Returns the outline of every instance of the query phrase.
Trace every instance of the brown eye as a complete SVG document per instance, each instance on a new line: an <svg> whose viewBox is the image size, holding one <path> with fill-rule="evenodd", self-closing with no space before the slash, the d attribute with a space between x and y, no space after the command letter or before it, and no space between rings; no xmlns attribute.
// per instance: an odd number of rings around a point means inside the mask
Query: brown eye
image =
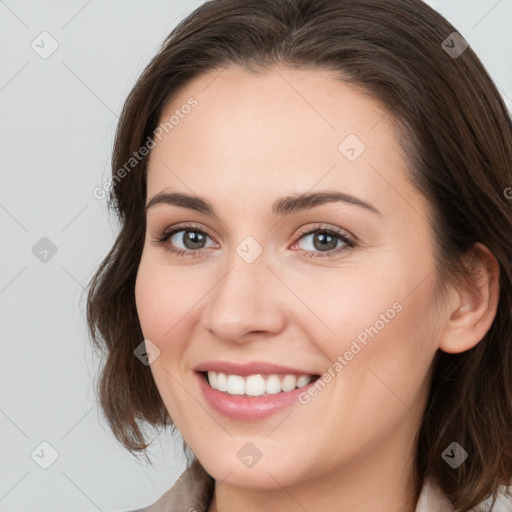
<svg viewBox="0 0 512 512"><path fill-rule="evenodd" d="M198 231L184 230L180 230L174 234L171 238L176 238L176 242L179 241L185 246L185 249L194 250L203 248L207 237L205 233Z"/></svg>
<svg viewBox="0 0 512 512"><path fill-rule="evenodd" d="M329 228L330 229L319 227L302 232L297 245L302 241L306 240L308 242L302 247L305 251L304 255L310 257L331 257L355 247L355 241L345 233Z"/></svg>
<svg viewBox="0 0 512 512"><path fill-rule="evenodd" d="M199 254L203 248L207 248L206 243L208 238L212 238L204 231L194 226L180 226L173 229L165 231L162 234L155 238L154 243L157 245L161 245L169 252L182 256L195 256Z"/></svg>

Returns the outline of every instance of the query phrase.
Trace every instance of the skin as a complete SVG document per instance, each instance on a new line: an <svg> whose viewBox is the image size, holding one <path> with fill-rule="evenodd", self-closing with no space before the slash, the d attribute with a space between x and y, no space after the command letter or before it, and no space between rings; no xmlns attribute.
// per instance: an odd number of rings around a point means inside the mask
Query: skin
<svg viewBox="0 0 512 512"><path fill-rule="evenodd" d="M147 201L161 191L199 195L213 204L217 217L173 205L160 204L148 209L146 238L136 283L136 301L143 334L160 348L160 356L150 365L157 387L176 426L209 474L217 481L209 511L352 511L415 512L418 494L412 471L416 438L430 386L431 364L437 349L460 353L480 342L495 317L498 294L498 264L484 245L475 244L474 262L482 272L478 287L451 287L444 303L434 283L433 231L427 221L431 205L407 182L406 169L390 117L378 103L331 76L328 71L275 68L252 75L234 67L198 77L175 95L161 119L165 120L193 95L199 104L152 149L148 169ZM349 349L356 336L373 324L397 302L403 307L306 406L298 403L263 420L252 422L226 418L211 409L199 390L192 368L205 360L268 361L322 374ZM278 218L272 216L273 201L292 194L327 190L346 192L374 205L381 214L341 202L325 204ZM191 222L209 234L198 256L177 256L152 241L165 230L182 222ZM344 246L342 239L323 250L311 234L300 237L299 230L320 225L356 237L357 245L329 258L320 256ZM348 134L356 134L367 149L352 163L337 148ZM247 263L235 250L248 235L254 238L264 251L253 263ZM263 455L250 469L237 458L237 452L250 441ZM166 244L189 252L195 247L179 232Z"/></svg>

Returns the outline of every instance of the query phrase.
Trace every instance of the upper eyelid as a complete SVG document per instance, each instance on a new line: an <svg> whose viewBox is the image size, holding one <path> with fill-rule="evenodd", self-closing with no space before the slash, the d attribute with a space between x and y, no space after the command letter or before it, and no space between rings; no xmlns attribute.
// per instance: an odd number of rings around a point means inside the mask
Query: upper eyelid
<svg viewBox="0 0 512 512"><path fill-rule="evenodd" d="M200 231L204 232L210 236L210 231L202 225L193 223L192 224L188 224L181 225L179 222L177 225L173 225L165 228L160 232L168 234L173 232L186 231Z"/></svg>
<svg viewBox="0 0 512 512"><path fill-rule="evenodd" d="M306 228L301 228L297 234L297 236L301 237L305 235L313 233L317 231L324 231L331 232L339 236L343 235L350 239L357 240L357 236L353 235L348 231L342 228L334 227L327 225L325 226L320 223Z"/></svg>

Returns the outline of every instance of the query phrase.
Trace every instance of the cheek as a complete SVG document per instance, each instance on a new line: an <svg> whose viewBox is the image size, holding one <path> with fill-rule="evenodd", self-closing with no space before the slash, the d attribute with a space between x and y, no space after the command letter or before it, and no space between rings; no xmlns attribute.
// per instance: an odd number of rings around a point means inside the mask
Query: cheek
<svg viewBox="0 0 512 512"><path fill-rule="evenodd" d="M340 391L348 396L359 396L360 402L354 406L360 417L373 417L388 418L390 422L394 414L399 415L412 413L420 417L424 403L427 378L436 349L436 339L438 332L432 308L434 297L428 287L417 289L413 294L397 293L383 295L378 308L367 306L367 314L363 324L350 324L352 336L345 338L337 347L337 355L342 354L344 367L341 371L343 384Z"/></svg>
<svg viewBox="0 0 512 512"><path fill-rule="evenodd" d="M319 274L315 279L301 280L296 277L294 290L299 297L303 297L310 310L307 315L295 317L302 331L310 334L310 338L331 362L331 373L346 375L348 388L354 390L371 384L368 371L372 370L398 389L420 383L422 375L427 372L435 352L439 323L432 312L435 298L429 278L411 292L411 282L418 283L424 278L428 264L415 268L409 261L397 266L396 259L388 264L373 265L366 267L376 270L361 272L357 269L345 269L339 273L339 278L334 271L322 278ZM374 385L383 387L376 377Z"/></svg>
<svg viewBox="0 0 512 512"><path fill-rule="evenodd" d="M184 332L187 320L186 311L190 309L184 297L183 290L187 290L184 283L178 284L179 279L169 276L164 266L158 264L155 259L143 255L138 271L135 286L135 297L138 316L144 338L150 340L158 346L161 355L153 361L150 367L156 385L166 407L174 422L181 426L183 404L180 398L183 392L181 381L182 377L178 367L182 361L186 346L187 337Z"/></svg>
<svg viewBox="0 0 512 512"><path fill-rule="evenodd" d="M160 292L156 278L156 273L151 271L151 268L146 259L143 255L138 271L135 286L135 298L138 317L145 338L154 339L160 330L159 325L163 321L159 308L159 301L157 298Z"/></svg>
<svg viewBox="0 0 512 512"><path fill-rule="evenodd" d="M175 333L186 320L188 314L192 312L194 306L202 295L201 291L197 287L200 283L196 282L192 285L190 281L190 275L173 271L158 263L158 258L143 255L138 271L135 287L135 296L138 315L144 336L150 339L159 340L161 344L167 339L179 340Z"/></svg>
<svg viewBox="0 0 512 512"><path fill-rule="evenodd" d="M296 320L305 332L313 335L315 343L320 343L329 354L334 357L348 349L351 340L358 338L364 342L365 336L365 329L377 323L380 331L383 326L381 315L385 315L385 320L392 319L398 316L399 305L393 307L401 297L393 291L397 288L396 283L390 282L383 272L380 276L372 272L354 268L324 269L310 269L306 280L302 275L289 275L285 278L301 301L293 300Z"/></svg>

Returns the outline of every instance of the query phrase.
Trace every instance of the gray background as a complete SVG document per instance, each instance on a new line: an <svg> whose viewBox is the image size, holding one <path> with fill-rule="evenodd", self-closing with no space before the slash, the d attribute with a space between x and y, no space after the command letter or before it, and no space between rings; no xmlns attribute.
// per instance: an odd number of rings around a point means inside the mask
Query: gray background
<svg viewBox="0 0 512 512"><path fill-rule="evenodd" d="M118 223L107 215L105 201L94 198L92 191L108 179L112 143L119 112L131 86L172 28L201 2L197 1L88 0L72 1L0 1L0 173L1 270L0 279L1 342L0 375L0 511L128 511L151 503L169 488L186 466L178 442L165 433L158 436L152 446L153 467L137 461L117 443L99 414L92 385L99 364L89 344L84 319L83 289L115 238ZM432 0L428 3L447 17L480 56L508 103L512 107L512 0ZM45 31L59 44L57 50L46 59L39 56L54 44ZM48 442L59 456L46 470L39 466L52 462L52 449L40 443ZM43 237L48 238L57 252L53 255Z"/></svg>

